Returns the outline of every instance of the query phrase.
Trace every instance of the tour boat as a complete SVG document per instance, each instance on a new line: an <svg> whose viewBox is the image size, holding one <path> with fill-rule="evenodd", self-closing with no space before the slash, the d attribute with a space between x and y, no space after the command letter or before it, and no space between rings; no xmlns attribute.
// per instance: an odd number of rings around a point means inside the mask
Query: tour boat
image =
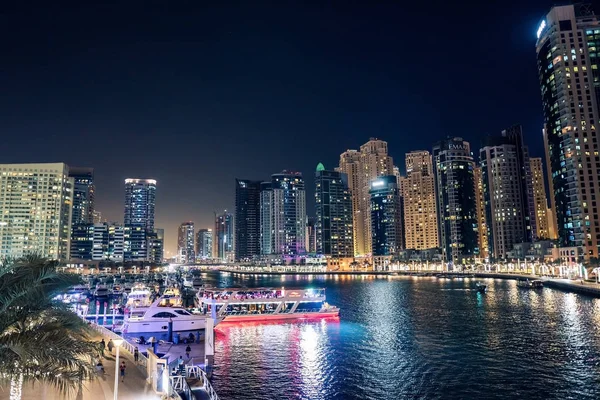
<svg viewBox="0 0 600 400"><path fill-rule="evenodd" d="M130 308L148 307L152 304L151 297L151 292L145 285L141 284L136 284L127 295L127 299L126 306Z"/></svg>
<svg viewBox="0 0 600 400"><path fill-rule="evenodd" d="M517 286L522 288L533 289L539 289L543 288L543 282L540 280L536 280L522 279L517 282Z"/></svg>
<svg viewBox="0 0 600 400"><path fill-rule="evenodd" d="M204 330L206 326L206 321L210 316L193 314L179 306L161 305L161 298L153 303L150 307L136 309L132 309L124 321L122 332L127 334L138 333L149 333L168 332L170 320L172 322L172 332Z"/></svg>
<svg viewBox="0 0 600 400"><path fill-rule="evenodd" d="M327 304L325 296L325 289L283 289L267 288L245 289L236 288L220 289L211 288L198 291L196 296L197 306L205 313L213 315L225 322L258 321L284 320L335 317L339 317L339 308Z"/></svg>

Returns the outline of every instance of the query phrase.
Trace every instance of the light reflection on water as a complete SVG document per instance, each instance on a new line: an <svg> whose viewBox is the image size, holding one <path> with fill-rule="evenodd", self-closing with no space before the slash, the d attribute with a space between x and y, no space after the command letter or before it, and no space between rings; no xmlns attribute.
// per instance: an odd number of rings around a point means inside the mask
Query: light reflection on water
<svg viewBox="0 0 600 400"><path fill-rule="evenodd" d="M515 281L487 280L488 292L482 295L472 290L475 279L383 278L370 276L254 277L241 278L212 275L208 279L222 286L240 284L246 286L326 287L329 302L342 308L340 320L319 320L289 323L223 325L218 327L213 383L222 399L384 399L409 398L463 398L600 399L600 300L548 289L538 290L518 289Z"/></svg>

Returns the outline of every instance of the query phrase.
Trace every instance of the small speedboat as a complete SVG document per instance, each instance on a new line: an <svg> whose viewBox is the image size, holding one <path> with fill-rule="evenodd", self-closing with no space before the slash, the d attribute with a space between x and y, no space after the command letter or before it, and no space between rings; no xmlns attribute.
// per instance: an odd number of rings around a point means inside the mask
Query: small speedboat
<svg viewBox="0 0 600 400"><path fill-rule="evenodd" d="M517 282L517 286L521 288L532 289L539 289L543 288L543 282L540 280L536 280L522 279Z"/></svg>
<svg viewBox="0 0 600 400"><path fill-rule="evenodd" d="M487 289L487 285L483 284L477 281L475 290L480 293L485 293Z"/></svg>

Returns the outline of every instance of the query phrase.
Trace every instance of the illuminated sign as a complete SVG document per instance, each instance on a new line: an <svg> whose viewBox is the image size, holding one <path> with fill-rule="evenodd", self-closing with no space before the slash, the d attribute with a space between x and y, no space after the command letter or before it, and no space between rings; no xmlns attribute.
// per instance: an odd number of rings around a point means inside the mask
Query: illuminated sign
<svg viewBox="0 0 600 400"><path fill-rule="evenodd" d="M375 187L383 186L384 184L385 183L381 180L376 181L372 182L372 186Z"/></svg>
<svg viewBox="0 0 600 400"><path fill-rule="evenodd" d="M466 146L461 144L454 144L450 143L449 145L448 143L448 149L451 150L466 150Z"/></svg>
<svg viewBox="0 0 600 400"><path fill-rule="evenodd" d="M544 19L540 24L537 30L537 36L538 40L539 38L541 35L541 34L546 27L546 22Z"/></svg>

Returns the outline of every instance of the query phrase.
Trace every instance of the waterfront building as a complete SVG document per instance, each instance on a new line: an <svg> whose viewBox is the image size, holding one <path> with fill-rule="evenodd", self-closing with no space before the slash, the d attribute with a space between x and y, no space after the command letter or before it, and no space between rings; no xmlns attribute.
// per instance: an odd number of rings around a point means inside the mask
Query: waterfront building
<svg viewBox="0 0 600 400"><path fill-rule="evenodd" d="M72 212L72 226L83 224L90 224L94 223L93 219L95 209L94 207L95 203L94 199L95 195L94 173L92 168L69 167L69 177L73 179L74 182Z"/></svg>
<svg viewBox="0 0 600 400"><path fill-rule="evenodd" d="M234 218L233 214L229 213L225 210L222 214L215 214L215 224L213 242L213 258L226 262L234 262Z"/></svg>
<svg viewBox="0 0 600 400"><path fill-rule="evenodd" d="M478 223L477 217L474 172L475 165L470 148L470 144L460 138L456 137L438 142L433 148L432 156L433 160L434 179L437 201L437 217L439 226L438 237L444 260L452 265L462 263L479 256Z"/></svg>
<svg viewBox="0 0 600 400"><path fill-rule="evenodd" d="M404 224L405 246L409 249L422 250L435 248L439 247L438 239L436 201L431 153L427 151L414 151L406 154L406 177L398 181L404 205Z"/></svg>
<svg viewBox="0 0 600 400"><path fill-rule="evenodd" d="M479 257L484 260L489 258L488 247L488 235L486 218L485 197L483 186L482 171L481 167L476 166L474 169L474 178L476 202L476 210L478 226L477 233L478 231L478 246L480 250Z"/></svg>
<svg viewBox="0 0 600 400"><path fill-rule="evenodd" d="M519 124L503 131L500 135L486 137L484 146L480 151L480 158L485 206L486 219L488 226L488 254L495 259L502 259L507 257L507 253L518 243L533 241L536 228L536 222L531 170L527 147L523 143L522 129Z"/></svg>
<svg viewBox="0 0 600 400"><path fill-rule="evenodd" d="M113 223L98 223L93 225L93 239L92 260L99 261L107 260L115 262L123 262L124 258L124 226Z"/></svg>
<svg viewBox="0 0 600 400"><path fill-rule="evenodd" d="M272 210L273 254L279 254L285 257L293 258L305 254L305 249L306 237L305 239L306 209L305 184L301 173L295 172L282 171L281 173L272 175Z"/></svg>
<svg viewBox="0 0 600 400"><path fill-rule="evenodd" d="M164 229L157 228L148 234L148 242L147 246L149 253L148 257L148 261L157 264L162 264L164 257ZM193 231L192 236L193 238Z"/></svg>
<svg viewBox="0 0 600 400"><path fill-rule="evenodd" d="M261 256L265 256L273 254L273 239L274 235L273 230L273 199L272 182L261 182L260 199L260 250Z"/></svg>
<svg viewBox="0 0 600 400"><path fill-rule="evenodd" d="M316 227L315 228L316 222L316 218L312 217L307 217L306 230L306 252L309 254L314 254L317 252L316 247L317 240Z"/></svg>
<svg viewBox="0 0 600 400"><path fill-rule="evenodd" d="M371 182L381 176L394 175L393 159L388 154L387 142L372 137L368 142L361 146L359 151L349 150L340 155L340 164L338 171L344 173L348 176L348 184L353 203L354 250L356 255L362 255L371 254L372 247L371 243L372 237L371 233L370 190Z"/></svg>
<svg viewBox="0 0 600 400"><path fill-rule="evenodd" d="M94 224L90 223L80 223L78 224L72 225L71 230L70 255L69 260L93 260L94 234Z"/></svg>
<svg viewBox="0 0 600 400"><path fill-rule="evenodd" d="M40 164L0 164L0 258L9 257L19 257L31 253L36 253L48 259L66 261L69 257L74 179L69 176L69 167L63 163L44 163Z"/></svg>
<svg viewBox="0 0 600 400"><path fill-rule="evenodd" d="M353 246L355 255L366 254L365 245L365 222L364 213L361 209L362 201L361 203L362 190L361 185L362 179L361 156L357 150L348 150L340 155L340 159L339 166L336 171L343 173L347 176L348 183L348 187L352 202L353 224Z"/></svg>
<svg viewBox="0 0 600 400"><path fill-rule="evenodd" d="M319 163L316 170L315 180L316 220L315 226L316 234L316 253L336 258L346 258L354 256L353 242L352 209L352 202L347 182L347 176L340 172L325 170L323 164Z"/></svg>
<svg viewBox="0 0 600 400"><path fill-rule="evenodd" d="M254 181L250 180L236 179L235 216L235 257L236 261L249 261L259 256L261 239L260 230L260 203L261 181Z"/></svg>
<svg viewBox="0 0 600 400"><path fill-rule="evenodd" d="M544 139L547 163L550 179L551 204L556 216L559 242L559 247L576 248L576 254L586 258L598 256L598 247L600 240L600 218L596 197L599 192L600 163L598 137L600 86L597 82L600 77L600 52L596 51L600 39L600 22L588 4L554 6L541 22L537 31L536 53L544 116Z"/></svg>
<svg viewBox="0 0 600 400"><path fill-rule="evenodd" d="M102 219L102 215L100 211L96 210L95 209L92 213L92 223L94 223L94 224L103 222Z"/></svg>
<svg viewBox="0 0 600 400"><path fill-rule="evenodd" d="M125 261L145 261L149 259L148 244L149 237L154 231L155 202L156 190L156 180L150 179L125 179L125 197L124 230L125 241L124 258Z"/></svg>
<svg viewBox="0 0 600 400"><path fill-rule="evenodd" d="M550 238L549 229L549 224L548 207L542 162L542 158L530 158L530 162L534 205L534 209L536 221L536 230L534 234L535 239L546 239Z"/></svg>
<svg viewBox="0 0 600 400"><path fill-rule="evenodd" d="M548 224L548 238L553 240L557 240L558 238L556 223L556 219L552 208L548 208L547 210Z"/></svg>
<svg viewBox="0 0 600 400"><path fill-rule="evenodd" d="M178 235L178 248L177 255L180 263L186 264L187 263L194 263L196 259L195 250L195 234L194 223L190 221L184 222L179 226Z"/></svg>
<svg viewBox="0 0 600 400"><path fill-rule="evenodd" d="M395 175L385 175L371 182L370 199L371 225L373 257L380 256L393 256L398 254L404 248L402 199L397 185L397 181Z"/></svg>
<svg viewBox="0 0 600 400"><path fill-rule="evenodd" d="M199 260L204 260L208 259L212 257L212 249L213 233L212 229L199 229L197 233L196 248L196 258Z"/></svg>

